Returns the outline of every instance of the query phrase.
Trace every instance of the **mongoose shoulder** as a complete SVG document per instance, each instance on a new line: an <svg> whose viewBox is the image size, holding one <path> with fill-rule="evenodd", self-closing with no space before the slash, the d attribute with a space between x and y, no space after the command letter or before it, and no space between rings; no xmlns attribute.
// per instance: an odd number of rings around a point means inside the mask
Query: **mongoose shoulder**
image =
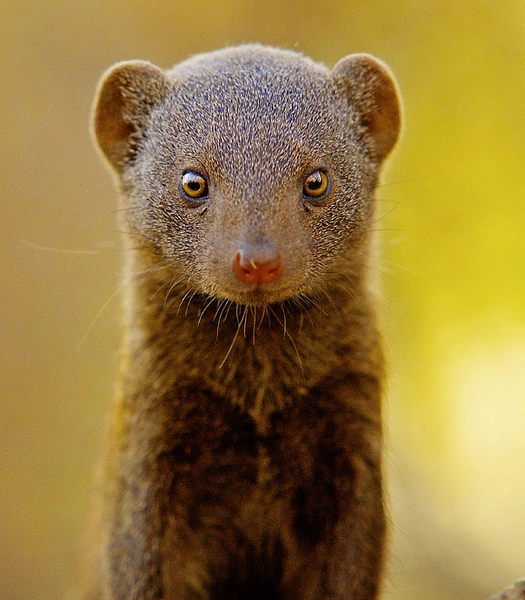
<svg viewBox="0 0 525 600"><path fill-rule="evenodd" d="M384 521L381 481L381 402L384 368L369 266L374 226L374 192L382 163L398 139L401 107L392 75L384 64L364 53L346 56L331 70L295 52L249 44L196 56L165 72L146 61L119 62L102 77L94 106L94 136L118 183L125 242L124 334L120 378L103 487L102 512L92 597L109 600L210 599L333 599L372 600L377 594L382 568Z"/></svg>

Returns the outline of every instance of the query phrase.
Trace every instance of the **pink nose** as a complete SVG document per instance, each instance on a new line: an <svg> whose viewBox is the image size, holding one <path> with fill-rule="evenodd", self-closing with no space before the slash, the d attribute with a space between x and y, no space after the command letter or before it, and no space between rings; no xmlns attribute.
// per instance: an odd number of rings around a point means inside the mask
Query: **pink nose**
<svg viewBox="0 0 525 600"><path fill-rule="evenodd" d="M238 279L246 283L254 283L259 284L266 283L270 283L278 279L281 275L283 268L283 264L281 256L278 252L274 259L268 260L246 259L242 257L239 251L235 257L233 263L233 272Z"/></svg>

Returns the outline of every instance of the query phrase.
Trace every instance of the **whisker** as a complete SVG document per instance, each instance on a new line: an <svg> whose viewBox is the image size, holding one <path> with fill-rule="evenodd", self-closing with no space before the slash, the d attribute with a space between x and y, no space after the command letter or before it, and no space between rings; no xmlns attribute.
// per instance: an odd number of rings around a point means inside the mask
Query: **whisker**
<svg viewBox="0 0 525 600"><path fill-rule="evenodd" d="M185 317L186 315L187 317L190 306L190 305L194 297L199 293L198 290L195 290L191 296L189 297L185 313Z"/></svg>
<svg viewBox="0 0 525 600"><path fill-rule="evenodd" d="M223 319L222 317L223 322L225 322L228 316L230 310L233 305L233 302L229 300L227 300L226 312L225 313Z"/></svg>
<svg viewBox="0 0 525 600"><path fill-rule="evenodd" d="M322 288L318 291L320 296L321 294L325 297L332 308L338 308L337 304L329 293L330 292L326 289Z"/></svg>
<svg viewBox="0 0 525 600"><path fill-rule="evenodd" d="M206 311L216 300L216 298L212 297L208 299L208 300L201 311L201 312L198 319L197 326L199 326Z"/></svg>
<svg viewBox="0 0 525 600"><path fill-rule="evenodd" d="M129 205L116 208L112 209L112 213L114 214L124 212L142 211L145 212L147 208L142 203L139 203L135 204L129 204Z"/></svg>
<svg viewBox="0 0 525 600"><path fill-rule="evenodd" d="M285 339L287 334L287 323L286 314L284 308L284 304L282 301L280 304L283 316L283 339Z"/></svg>
<svg viewBox="0 0 525 600"><path fill-rule="evenodd" d="M79 350L84 344L91 332L103 313L116 296L120 293L125 285L125 282L122 282L116 289L105 301L99 309L76 346Z"/></svg>
<svg viewBox="0 0 525 600"><path fill-rule="evenodd" d="M218 369L222 369L232 350L234 346L243 323L242 319L241 322L238 322L238 325L234 336L227 352L224 358L220 364ZM243 319L245 319L247 314L247 310L245 310L243 314Z"/></svg>
<svg viewBox="0 0 525 600"><path fill-rule="evenodd" d="M383 214L381 215L375 220L371 222L371 225L374 225L387 217L395 210L399 207L399 203L397 201L396 204Z"/></svg>
<svg viewBox="0 0 525 600"><path fill-rule="evenodd" d="M87 250L62 249L45 245L38 244L24 238L19 237L18 241L31 248L35 250L44 251L50 253L68 254L75 255L91 255L100 254L103 250L93 250L95 249Z"/></svg>
<svg viewBox="0 0 525 600"><path fill-rule="evenodd" d="M241 322L240 312L241 308L241 305L237 304L235 306L235 312L238 324Z"/></svg>
<svg viewBox="0 0 525 600"><path fill-rule="evenodd" d="M182 307L184 302L188 296L192 293L192 290L187 290L180 300L179 305L177 310L177 314L178 314ZM165 303L165 307L166 309L166 305Z"/></svg>
<svg viewBox="0 0 525 600"><path fill-rule="evenodd" d="M230 301L226 299L222 299L219 303L214 319L217 318L217 329L216 338L218 340L221 321L225 310L226 310L226 317L228 313Z"/></svg>
<svg viewBox="0 0 525 600"><path fill-rule="evenodd" d="M385 274L390 274L392 270L388 269L388 265L392 266L399 270L415 276L424 280L428 281L430 278L424 274L413 270L403 265L391 260L387 259L383 259L383 262L376 268L383 269Z"/></svg>
<svg viewBox="0 0 525 600"><path fill-rule="evenodd" d="M248 337L247 336L247 322L248 320L247 315L249 308L248 306L245 306L243 317L244 322L243 333L244 338Z"/></svg>
<svg viewBox="0 0 525 600"><path fill-rule="evenodd" d="M265 316L267 317L268 321L268 326L271 326L270 312L267 308L267 305L265 305L264 304L260 322L258 326L258 330L262 327L264 320Z"/></svg>
<svg viewBox="0 0 525 600"><path fill-rule="evenodd" d="M141 233L128 230L114 229L108 229L111 233L128 235L130 236L134 236L139 238L143 238L142 234Z"/></svg>
<svg viewBox="0 0 525 600"><path fill-rule="evenodd" d="M328 316L328 312L315 300L310 296L302 295L297 298L297 301L301 302L302 308L309 314L308 307L312 306L320 311L324 316Z"/></svg>
<svg viewBox="0 0 525 600"><path fill-rule="evenodd" d="M347 287L340 283L336 283L337 287L338 287L344 291L356 304L357 305L359 305L358 299Z"/></svg>
<svg viewBox="0 0 525 600"><path fill-rule="evenodd" d="M252 342L253 346L255 346L256 334L257 314L257 309L256 305L251 307L252 325Z"/></svg>
<svg viewBox="0 0 525 600"><path fill-rule="evenodd" d="M154 293L151 297L151 300L163 289L167 286L169 286L169 287L166 293L164 303L164 307L166 307L166 304L171 293L176 286L184 280L184 276L180 278L175 280L175 279L171 282L164 282Z"/></svg>
<svg viewBox="0 0 525 600"><path fill-rule="evenodd" d="M295 352L297 358L298 364L302 374L303 378L305 378L305 374L302 360L299 353L296 343L287 331L285 326L283 322L279 318L277 314L273 308L269 305L269 309L275 317L278 322L282 326L286 336L290 342Z"/></svg>

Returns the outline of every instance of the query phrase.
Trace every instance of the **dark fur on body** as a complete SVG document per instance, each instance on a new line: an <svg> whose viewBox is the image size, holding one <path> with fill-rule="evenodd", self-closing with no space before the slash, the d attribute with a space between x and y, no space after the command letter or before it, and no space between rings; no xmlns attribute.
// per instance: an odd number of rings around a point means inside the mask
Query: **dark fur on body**
<svg viewBox="0 0 525 600"><path fill-rule="evenodd" d="M244 46L195 57L165 73L146 62L120 63L105 75L96 98L94 126L97 141L116 174L122 194L122 225L126 229L125 318L120 381L105 472L100 529L91 591L80 596L110 600L207 599L335 599L372 600L377 594L382 568L384 525L381 484L381 400L384 366L369 275L374 211L373 194L381 163L395 142L399 129L399 104L394 82L384 66L366 54L346 57L331 71L298 54L255 46ZM283 273L274 283L248 284L234 277L231 264L236 253L258 261L280 253ZM191 202L179 192L179 178L188 169L206 175L210 196L202 202ZM316 169L323 169L330 177L330 189L319 203L302 197L303 180Z"/></svg>

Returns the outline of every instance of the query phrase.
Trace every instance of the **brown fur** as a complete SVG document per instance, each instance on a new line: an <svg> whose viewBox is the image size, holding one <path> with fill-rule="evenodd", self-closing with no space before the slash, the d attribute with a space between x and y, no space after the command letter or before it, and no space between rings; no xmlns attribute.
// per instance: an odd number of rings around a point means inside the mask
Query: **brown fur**
<svg viewBox="0 0 525 600"><path fill-rule="evenodd" d="M492 597L487 600L525 600L525 580L523 580L515 583L513 587L504 590L497 595Z"/></svg>
<svg viewBox="0 0 525 600"><path fill-rule="evenodd" d="M125 318L119 391L113 417L92 586L78 597L111 600L263 599L333 599L372 600L378 592L383 562L384 518L381 485L381 402L384 366L369 278L374 210L373 194L381 164L399 136L400 110L396 87L386 66L368 55L351 55L341 60L331 71L296 53L252 45L197 56L166 72L142 61L117 64L102 78L94 108L94 133L100 149L116 175L122 199L122 225L126 229ZM238 252L257 265L266 256L278 256L284 269L275 282L249 285L235 277L231 263ZM188 168L206 176L210 197L192 204L179 190L179 178ZM302 196L303 180L318 168L330 176L330 189L320 202Z"/></svg>

